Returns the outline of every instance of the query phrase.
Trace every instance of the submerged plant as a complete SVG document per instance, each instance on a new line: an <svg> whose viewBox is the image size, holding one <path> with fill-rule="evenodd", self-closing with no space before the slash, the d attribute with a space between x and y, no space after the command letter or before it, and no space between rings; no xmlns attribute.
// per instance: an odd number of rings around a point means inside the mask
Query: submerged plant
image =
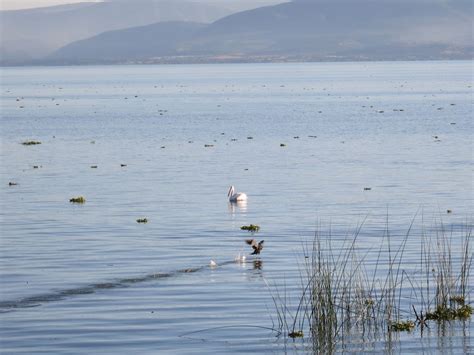
<svg viewBox="0 0 474 355"><path fill-rule="evenodd" d="M75 203L82 204L86 202L85 198L82 196L78 196L80 197L75 197L70 199L69 201L72 203Z"/></svg>
<svg viewBox="0 0 474 355"><path fill-rule="evenodd" d="M252 232L258 232L260 230L260 226L251 224L249 226L245 225L240 227L241 230L244 230Z"/></svg>
<svg viewBox="0 0 474 355"><path fill-rule="evenodd" d="M289 337L292 338L303 338L304 336L304 335L303 331L299 330L300 331L293 331L288 334Z"/></svg>

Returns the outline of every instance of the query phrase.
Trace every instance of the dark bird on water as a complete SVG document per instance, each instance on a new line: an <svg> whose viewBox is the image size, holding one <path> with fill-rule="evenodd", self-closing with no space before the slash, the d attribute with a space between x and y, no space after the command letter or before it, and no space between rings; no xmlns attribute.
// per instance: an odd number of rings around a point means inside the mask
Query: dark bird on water
<svg viewBox="0 0 474 355"><path fill-rule="evenodd" d="M254 250L252 254L251 252L251 255L255 255L260 254L260 253L263 248L264 240L261 240L261 241L257 243L257 241L253 239L249 239L245 241L247 242L246 243L250 245L253 249Z"/></svg>

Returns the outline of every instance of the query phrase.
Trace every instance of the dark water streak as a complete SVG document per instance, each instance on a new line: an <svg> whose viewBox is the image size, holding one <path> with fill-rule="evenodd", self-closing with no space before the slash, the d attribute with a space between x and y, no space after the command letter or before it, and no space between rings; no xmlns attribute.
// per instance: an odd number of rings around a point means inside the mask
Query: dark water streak
<svg viewBox="0 0 474 355"><path fill-rule="evenodd" d="M17 300L7 301L0 301L0 313L10 312L17 309L35 307L41 306L43 304L62 300L66 298L82 295L92 294L100 290L109 289L124 288L139 283L168 278L176 276L198 272L208 268L205 266L199 266L201 267L187 268L165 273L151 273L146 275L129 278L124 278L117 281L93 283L87 286L67 289L45 294L28 297ZM235 261L229 261L218 264L222 266L233 263Z"/></svg>

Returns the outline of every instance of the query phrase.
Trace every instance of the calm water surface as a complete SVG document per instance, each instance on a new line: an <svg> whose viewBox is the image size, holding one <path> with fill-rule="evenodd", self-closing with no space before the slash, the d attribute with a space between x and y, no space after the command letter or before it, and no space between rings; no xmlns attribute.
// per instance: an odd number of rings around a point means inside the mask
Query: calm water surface
<svg viewBox="0 0 474 355"><path fill-rule="evenodd" d="M472 221L473 199L472 149L473 118L472 61L456 62L279 64L1 68L1 169L0 173L1 235L0 348L3 353L197 353L307 353L304 341L284 341L271 330L276 316L271 296L273 286L288 293L290 306L298 301L303 242L312 240L316 230L330 230L336 243L364 222L358 245L363 253L379 248L387 220L395 243L402 240L413 218L415 225L406 250L406 268L418 263L418 232L441 223L455 235ZM349 351L435 352L458 353L473 351L473 325L468 321L444 329L430 328L421 339L419 332L397 335L393 342L352 340L348 346ZM239 228L250 223L262 226L256 238L266 240L260 262L232 263L237 253L249 250L243 241L251 235ZM228 205L226 194L231 183L250 197L247 206ZM85 205L69 204L70 197L85 196ZM30 139L41 141L42 145L24 146L19 143ZM453 238L453 251L460 249L459 239ZM136 224L136 218L148 218L148 224ZM211 258L220 266L209 268ZM469 280L470 293L474 282Z"/></svg>

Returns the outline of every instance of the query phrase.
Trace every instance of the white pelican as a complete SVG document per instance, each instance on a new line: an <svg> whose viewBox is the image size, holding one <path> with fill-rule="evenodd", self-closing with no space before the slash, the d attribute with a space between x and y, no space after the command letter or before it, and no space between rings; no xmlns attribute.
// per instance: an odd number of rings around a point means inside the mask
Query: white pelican
<svg viewBox="0 0 474 355"><path fill-rule="evenodd" d="M228 193L229 200L230 202L234 202L247 201L247 195L244 193L236 192L238 193L233 192L235 191L234 186L230 186Z"/></svg>

